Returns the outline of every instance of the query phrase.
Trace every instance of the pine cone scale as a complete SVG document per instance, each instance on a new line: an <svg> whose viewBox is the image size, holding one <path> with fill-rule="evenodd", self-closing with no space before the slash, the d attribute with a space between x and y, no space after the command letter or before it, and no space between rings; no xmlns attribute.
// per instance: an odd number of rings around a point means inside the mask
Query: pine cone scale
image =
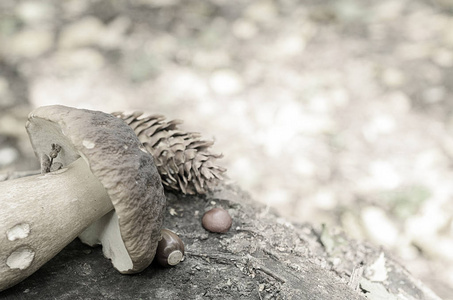
<svg viewBox="0 0 453 300"><path fill-rule="evenodd" d="M222 175L226 169L216 165L215 160L223 156L219 154L210 153L209 148L215 143L212 141L203 140L200 133L182 131L177 127L183 122L180 120L165 121L165 117L161 115L156 115L142 116L143 112L134 112L130 114L115 112L113 115L124 120L134 131L147 150L153 155L155 162L160 174L163 184L167 189L180 191L185 194L192 194L197 193L202 194L215 185L218 181L223 179Z"/></svg>

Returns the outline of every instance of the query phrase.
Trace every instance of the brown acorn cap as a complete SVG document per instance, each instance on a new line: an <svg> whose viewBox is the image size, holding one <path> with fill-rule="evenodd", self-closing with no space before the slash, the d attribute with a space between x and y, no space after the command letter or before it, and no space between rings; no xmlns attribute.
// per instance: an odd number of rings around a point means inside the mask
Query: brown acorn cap
<svg viewBox="0 0 453 300"><path fill-rule="evenodd" d="M173 232L167 229L162 229L161 232L162 237L158 244L156 255L156 259L158 263L162 266L167 267L176 265L183 259L184 255L184 245L181 239Z"/></svg>

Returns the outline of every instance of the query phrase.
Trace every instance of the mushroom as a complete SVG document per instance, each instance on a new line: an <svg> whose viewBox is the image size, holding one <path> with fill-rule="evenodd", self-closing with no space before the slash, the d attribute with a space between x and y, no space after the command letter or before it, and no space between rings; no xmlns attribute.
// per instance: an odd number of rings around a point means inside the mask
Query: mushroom
<svg viewBox="0 0 453 300"><path fill-rule="evenodd" d="M182 241L177 234L165 228L161 230L161 240L159 241L156 253L156 257L155 257L157 261L161 266L168 267L177 265L183 259L184 255L184 245Z"/></svg>
<svg viewBox="0 0 453 300"><path fill-rule="evenodd" d="M112 260L113 265L119 272L127 274L140 272L148 266L153 260L161 233L165 203L165 198L160 178L151 155L142 145L130 127L122 120L104 112L77 109L58 105L37 108L29 116L26 128L36 155L41 158L43 174L0 182L0 291L17 284L37 270L59 252L77 236L88 245L102 244L104 255ZM63 167L52 172L52 162Z"/></svg>

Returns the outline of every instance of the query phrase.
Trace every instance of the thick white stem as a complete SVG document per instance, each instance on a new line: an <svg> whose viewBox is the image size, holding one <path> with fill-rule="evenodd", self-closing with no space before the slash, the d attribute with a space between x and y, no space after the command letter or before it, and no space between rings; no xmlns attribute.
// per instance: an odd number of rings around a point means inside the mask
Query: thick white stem
<svg viewBox="0 0 453 300"><path fill-rule="evenodd" d="M50 173L0 182L0 291L12 286L29 276L58 253L92 223L114 208L104 188L97 178L93 176L84 160L80 158L66 168Z"/></svg>

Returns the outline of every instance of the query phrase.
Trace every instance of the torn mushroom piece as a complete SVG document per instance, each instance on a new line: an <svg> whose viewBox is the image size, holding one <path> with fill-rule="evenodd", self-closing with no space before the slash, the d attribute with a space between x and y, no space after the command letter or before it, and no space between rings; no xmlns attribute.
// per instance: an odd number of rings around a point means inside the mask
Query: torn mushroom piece
<svg viewBox="0 0 453 300"><path fill-rule="evenodd" d="M51 155L53 162L63 165L61 169L38 175L0 182L0 291L12 286L29 276L59 252L76 237L80 235L81 240L89 245L102 244L104 255L112 260L114 267L122 273L136 273L147 267L153 260L161 233L165 201L162 184L151 155L144 148L130 127L123 121L111 115L96 111L82 110L61 106L40 107L31 113L26 126L34 150L38 158L48 157L58 144L59 152Z"/></svg>

